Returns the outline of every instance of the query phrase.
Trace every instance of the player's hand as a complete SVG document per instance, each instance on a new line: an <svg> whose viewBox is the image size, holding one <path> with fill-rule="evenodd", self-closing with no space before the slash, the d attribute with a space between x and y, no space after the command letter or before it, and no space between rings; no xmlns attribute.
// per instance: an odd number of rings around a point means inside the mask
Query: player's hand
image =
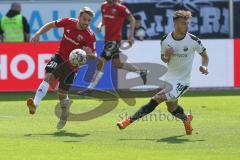
<svg viewBox="0 0 240 160"><path fill-rule="evenodd" d="M205 66L200 66L199 69L201 73L206 75L210 72L208 72L208 68Z"/></svg>
<svg viewBox="0 0 240 160"><path fill-rule="evenodd" d="M97 32L101 32L102 27L102 23L100 22L97 27Z"/></svg>
<svg viewBox="0 0 240 160"><path fill-rule="evenodd" d="M31 42L38 43L40 39L40 34L36 33L31 40Z"/></svg>
<svg viewBox="0 0 240 160"><path fill-rule="evenodd" d="M168 47L165 51L165 52L164 56L168 59L170 59L170 58L174 52L174 50L171 46L169 49Z"/></svg>
<svg viewBox="0 0 240 160"><path fill-rule="evenodd" d="M102 27L101 26L97 26L97 32L101 32Z"/></svg>
<svg viewBox="0 0 240 160"><path fill-rule="evenodd" d="M129 36L128 41L131 46L133 45L134 41L134 37L133 36Z"/></svg>
<svg viewBox="0 0 240 160"><path fill-rule="evenodd" d="M83 46L85 47L81 48L87 53L85 54L93 54L92 51L92 49L88 47Z"/></svg>

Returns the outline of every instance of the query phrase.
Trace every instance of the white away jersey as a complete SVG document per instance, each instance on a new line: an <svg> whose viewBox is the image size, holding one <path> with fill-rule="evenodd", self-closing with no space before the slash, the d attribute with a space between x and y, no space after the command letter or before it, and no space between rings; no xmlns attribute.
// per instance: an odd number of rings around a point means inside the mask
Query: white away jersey
<svg viewBox="0 0 240 160"><path fill-rule="evenodd" d="M162 38L161 43L161 54L165 53L166 48L172 47L174 51L174 52L168 64L167 63L168 69L167 73L163 76L163 80L168 81L176 81L185 83L190 84L192 66L195 52L196 51L200 54L204 52L206 50L199 39L195 36L189 33L187 33L185 37L181 40L177 40L173 38L172 33L170 33Z"/></svg>

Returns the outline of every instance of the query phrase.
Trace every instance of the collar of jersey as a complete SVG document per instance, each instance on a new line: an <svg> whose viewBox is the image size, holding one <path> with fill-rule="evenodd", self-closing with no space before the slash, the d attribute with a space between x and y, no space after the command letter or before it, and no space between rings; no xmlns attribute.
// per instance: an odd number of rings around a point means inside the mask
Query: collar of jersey
<svg viewBox="0 0 240 160"><path fill-rule="evenodd" d="M174 38L173 33L172 31L171 35L174 40L179 41L183 40L186 36L186 33L185 36L183 38L179 39Z"/></svg>

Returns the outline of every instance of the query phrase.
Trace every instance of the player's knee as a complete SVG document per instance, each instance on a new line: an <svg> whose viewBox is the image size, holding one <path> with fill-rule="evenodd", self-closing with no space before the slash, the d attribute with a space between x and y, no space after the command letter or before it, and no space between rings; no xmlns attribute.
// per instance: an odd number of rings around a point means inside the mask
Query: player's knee
<svg viewBox="0 0 240 160"><path fill-rule="evenodd" d="M104 64L104 60L100 59L99 60L97 64L97 70L101 71L102 69L103 71Z"/></svg>
<svg viewBox="0 0 240 160"><path fill-rule="evenodd" d="M164 95L160 95L156 94L152 99L159 103L161 103L167 100L166 96L163 94Z"/></svg>
<svg viewBox="0 0 240 160"><path fill-rule="evenodd" d="M45 81L49 84L53 83L53 82L55 79L54 75L51 73L49 73L45 75L44 80Z"/></svg>

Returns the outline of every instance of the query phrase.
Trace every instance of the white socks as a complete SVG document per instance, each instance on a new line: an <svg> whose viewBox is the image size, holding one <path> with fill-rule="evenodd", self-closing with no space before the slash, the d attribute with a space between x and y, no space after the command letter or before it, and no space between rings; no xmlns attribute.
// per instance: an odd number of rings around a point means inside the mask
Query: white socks
<svg viewBox="0 0 240 160"><path fill-rule="evenodd" d="M101 71L99 71L97 70L94 75L94 77L93 75L94 79L90 84L88 87L88 89L92 89L96 86L103 75L104 73Z"/></svg>
<svg viewBox="0 0 240 160"><path fill-rule="evenodd" d="M46 81L42 81L42 82L39 87L37 91L36 92L34 99L34 104L37 108L39 106L41 101L46 94L48 90L49 86L49 85Z"/></svg>

